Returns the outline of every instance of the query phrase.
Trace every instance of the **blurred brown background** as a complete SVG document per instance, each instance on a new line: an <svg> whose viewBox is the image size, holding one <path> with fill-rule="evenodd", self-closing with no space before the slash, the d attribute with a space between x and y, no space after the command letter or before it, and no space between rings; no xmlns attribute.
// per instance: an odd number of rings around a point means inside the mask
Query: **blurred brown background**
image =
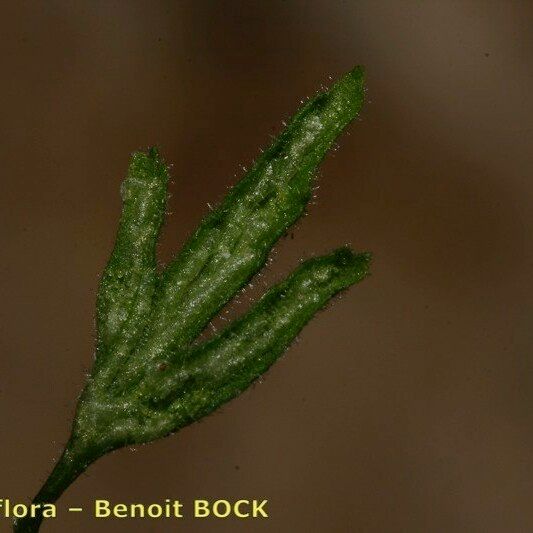
<svg viewBox="0 0 533 533"><path fill-rule="evenodd" d="M3 256L0 280L2 297L0 379L1 440L0 497L25 502L44 480L68 435L74 403L92 361L94 304L97 281L111 248L120 207L118 191L131 151L157 143L173 170L172 198L160 253L164 263L206 212L206 203L218 200L301 101L355 64L365 64L368 74L368 102L361 116L321 168L318 200L290 238L277 245L274 262L258 285L270 284L292 270L298 260L345 243L374 252L373 276L335 302L305 329L299 341L261 383L214 415L166 440L103 458L66 493L60 504L60 518L43 526L43 532L167 532L524 532L533 530L533 380L532 325L533 195L531 138L533 78L532 4L525 1L251 1L75 1L2 2L1 37L2 174L1 223ZM166 498L269 498L271 519L263 521L96 521L87 514L66 514L66 505L89 507L95 497L121 502L154 502Z"/></svg>

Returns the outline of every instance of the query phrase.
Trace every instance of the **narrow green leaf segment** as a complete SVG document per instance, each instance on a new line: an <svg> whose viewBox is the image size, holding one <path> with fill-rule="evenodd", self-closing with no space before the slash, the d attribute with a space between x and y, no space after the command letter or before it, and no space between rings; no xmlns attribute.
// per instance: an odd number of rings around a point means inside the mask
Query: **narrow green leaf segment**
<svg viewBox="0 0 533 533"><path fill-rule="evenodd" d="M302 263L289 277L266 292L250 310L213 338L198 344L196 339L213 317L262 268L273 245L302 214L312 193L314 172L337 137L357 115L363 103L363 68L355 67L330 88L307 102L294 116L285 129L216 209L209 213L170 264L159 274L156 265L156 246L166 207L168 170L156 149L134 153L122 190L123 207L114 249L101 280L97 300L97 341L95 366L79 400L70 441L44 486L35 498L33 503L53 503L92 462L111 450L164 437L203 417L242 392L278 359L305 325L336 293L363 279L368 273L370 254L356 254L346 247ZM14 532L36 532L39 528L42 516L16 521Z"/></svg>

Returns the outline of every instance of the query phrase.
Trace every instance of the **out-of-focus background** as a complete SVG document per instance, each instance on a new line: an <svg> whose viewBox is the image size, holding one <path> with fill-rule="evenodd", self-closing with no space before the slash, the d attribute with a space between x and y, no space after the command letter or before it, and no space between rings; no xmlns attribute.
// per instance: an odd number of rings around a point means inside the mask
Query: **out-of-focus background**
<svg viewBox="0 0 533 533"><path fill-rule="evenodd" d="M59 503L60 518L44 525L43 532L377 532L524 532L533 530L533 372L532 327L533 193L531 135L533 108L533 4L520 1L226 1L147 1L94 1L3 2L1 23L2 192L0 196L2 325L0 369L0 498L27 502L47 475L68 434L75 401L93 359L93 315L97 281L111 249L120 208L119 189L131 151L156 143L172 167L171 212L160 251L161 262L167 261L212 204L221 198L304 98L358 63L367 66L368 100L361 115L321 167L317 200L289 238L278 244L272 265L256 285L256 292L289 272L300 260L345 243L374 252L373 276L337 300L305 329L298 342L258 385L211 417L175 436L135 450L123 450L102 459L75 483ZM269 520L95 521L87 513L67 515L67 505L90 507L94 498L149 503L172 497L189 504L195 498L269 498Z"/></svg>

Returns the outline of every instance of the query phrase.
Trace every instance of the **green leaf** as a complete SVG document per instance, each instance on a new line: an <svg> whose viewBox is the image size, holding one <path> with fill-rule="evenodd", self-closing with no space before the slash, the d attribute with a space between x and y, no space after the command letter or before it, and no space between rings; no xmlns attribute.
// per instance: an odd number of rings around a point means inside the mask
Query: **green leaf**
<svg viewBox="0 0 533 533"><path fill-rule="evenodd" d="M101 280L97 300L97 348L95 365L78 403L71 436L62 456L33 502L52 503L95 460L115 448L159 439L205 416L247 388L279 358L307 322L338 292L363 279L368 273L370 254L356 254L345 246L325 256L307 260L284 281L270 289L252 308L218 335L202 343L194 342L212 318L262 268L273 245L304 212L312 193L316 169L337 137L358 113L364 100L363 69L357 66L326 91L309 100L216 209L209 213L161 275L156 270L156 246L165 211L169 172L156 149L134 153L122 189L123 206L115 246ZM40 516L18 520L13 528L17 533L37 531L42 520Z"/></svg>

